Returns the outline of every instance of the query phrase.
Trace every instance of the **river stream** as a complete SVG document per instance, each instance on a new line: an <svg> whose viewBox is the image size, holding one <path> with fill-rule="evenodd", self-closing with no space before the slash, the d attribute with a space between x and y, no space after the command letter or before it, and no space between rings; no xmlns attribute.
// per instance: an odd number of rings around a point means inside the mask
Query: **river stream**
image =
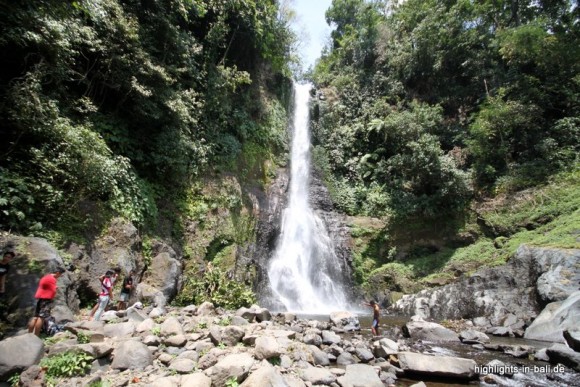
<svg viewBox="0 0 580 387"><path fill-rule="evenodd" d="M503 352L477 348L471 345L459 343L433 343L423 342L421 353L428 354L474 359L478 366L482 367L494 360L499 360L507 366L513 366L517 371L513 376L495 375L495 384L477 380L467 383L450 379L420 378L414 379L398 378L396 385L407 387L422 381L429 387L460 386L468 385L477 386L489 386L538 387L542 386L555 387L580 386L580 374L562 366L558 366L528 358L516 358ZM396 315L381 315L380 332L382 336L397 341L397 334L403 325L409 321L409 317ZM550 347L553 343L508 337L489 336L492 345L530 346L538 350L542 348ZM361 331L342 335L346 338L357 336L361 336L365 339L372 340L370 327L372 320L371 311L367 314L358 314L361 327ZM329 315L301 315L300 318L323 321L329 321ZM409 344L413 343L410 339L406 339Z"/></svg>

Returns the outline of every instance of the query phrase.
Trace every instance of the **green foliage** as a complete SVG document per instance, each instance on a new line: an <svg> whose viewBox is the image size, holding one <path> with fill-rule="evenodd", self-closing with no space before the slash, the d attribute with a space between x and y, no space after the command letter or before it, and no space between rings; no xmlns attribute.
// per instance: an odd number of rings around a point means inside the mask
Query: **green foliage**
<svg viewBox="0 0 580 387"><path fill-rule="evenodd" d="M20 376L19 374L15 374L11 376L7 381L12 387L18 387L20 384Z"/></svg>
<svg viewBox="0 0 580 387"><path fill-rule="evenodd" d="M490 235L509 237L520 232L537 229L545 225L547 226L554 221L559 222L567 222L566 218L575 214L580 207L580 173L576 162L576 167L569 172L563 172L551 178L548 184L516 194L498 198L499 205L480 211L479 216L489 230ZM547 233L543 240L549 241L551 233ZM566 243L569 247L571 241ZM553 225L546 228L552 229ZM555 244L555 240L549 244Z"/></svg>
<svg viewBox="0 0 580 387"><path fill-rule="evenodd" d="M76 352L71 352L69 351L52 356L43 358L40 364L41 366L46 368L46 373L47 377L55 378L62 377L81 376L87 373L93 360L92 356L84 353Z"/></svg>
<svg viewBox="0 0 580 387"><path fill-rule="evenodd" d="M0 18L0 49L11 54L0 61L3 69L0 111L3 121L4 135L0 150L0 228L22 232L37 232L41 229L58 231L65 235L76 235L92 227L97 229L112 216L123 216L140 227L155 228L161 206L164 217L179 194L211 166L220 164L233 168L246 142L254 140L267 150L259 158L280 146L280 118L284 107L275 100L280 88L265 81L270 79L285 80L289 73L294 37L288 25L292 14L275 2L240 1L218 2L181 1L138 3L106 0L100 2L76 1L71 4L49 0L32 4L11 3ZM91 218L97 212L103 219ZM65 223L70 230L61 230Z"/></svg>
<svg viewBox="0 0 580 387"><path fill-rule="evenodd" d="M515 191L544 182L549 176L575 162L579 144L577 130L580 50L577 41L577 9L566 6L565 2L545 3L494 1L473 2L457 1L450 2L410 0L397 5L387 1L335 0L325 15L333 28L332 41L311 75L327 98L319 104L313 130L315 144L314 160L323 172L333 198L340 208L350 214L372 214L402 218L419 216L431 218L444 213L452 215L464 212L472 198L471 187L475 187L477 193L492 194Z"/></svg>
<svg viewBox="0 0 580 387"><path fill-rule="evenodd" d="M79 344L86 344L90 342L90 336L81 331L78 331L76 337L77 335L77 340Z"/></svg>
<svg viewBox="0 0 580 387"><path fill-rule="evenodd" d="M159 326L155 326L151 329L151 333L156 336L159 336L161 332L161 327Z"/></svg>
<svg viewBox="0 0 580 387"><path fill-rule="evenodd" d="M231 377L226 381L225 386L228 387L237 387L239 386L239 382L238 382L236 377Z"/></svg>
<svg viewBox="0 0 580 387"><path fill-rule="evenodd" d="M229 317L225 317L219 320L218 324L222 326L227 326L231 324L231 318Z"/></svg>
<svg viewBox="0 0 580 387"><path fill-rule="evenodd" d="M205 271L201 278L197 278L188 276L181 292L175 299L176 305L188 305L193 304L198 305L206 301L213 303L216 307L222 307L228 309L237 309L241 307L247 307L251 305L256 301L255 296L250 286L235 279L229 279L227 273L215 267Z"/></svg>

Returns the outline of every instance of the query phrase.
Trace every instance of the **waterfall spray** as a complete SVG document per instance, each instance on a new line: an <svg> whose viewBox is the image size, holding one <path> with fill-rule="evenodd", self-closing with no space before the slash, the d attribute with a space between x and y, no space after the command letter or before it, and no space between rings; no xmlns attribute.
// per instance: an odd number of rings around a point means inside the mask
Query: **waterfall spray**
<svg viewBox="0 0 580 387"><path fill-rule="evenodd" d="M347 309L347 298L342 284L343 274L334 246L323 221L309 205L310 151L309 114L310 84L295 84L295 100L292 135L291 170L289 196L289 203L282 216L281 234L274 254L268 269L268 273L273 293L288 311L318 314Z"/></svg>

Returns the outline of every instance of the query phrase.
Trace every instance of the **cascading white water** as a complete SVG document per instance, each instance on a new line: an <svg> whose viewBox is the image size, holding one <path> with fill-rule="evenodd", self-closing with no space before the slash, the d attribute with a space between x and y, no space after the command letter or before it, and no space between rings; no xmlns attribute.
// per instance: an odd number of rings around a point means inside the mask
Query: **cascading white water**
<svg viewBox="0 0 580 387"><path fill-rule="evenodd" d="M289 203L282 216L281 234L274 254L268 269L268 273L273 293L289 311L313 314L322 314L346 309L347 299L341 282L344 275L332 241L322 220L309 205L310 150L309 115L310 84L294 84L294 108Z"/></svg>

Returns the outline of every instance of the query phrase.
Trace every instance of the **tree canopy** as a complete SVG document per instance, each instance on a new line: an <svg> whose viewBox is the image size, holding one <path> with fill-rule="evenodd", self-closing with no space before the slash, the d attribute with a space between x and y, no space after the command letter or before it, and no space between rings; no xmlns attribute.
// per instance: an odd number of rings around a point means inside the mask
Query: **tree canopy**
<svg viewBox="0 0 580 387"><path fill-rule="evenodd" d="M576 163L579 147L580 11L575 1L527 1L409 0L402 2L375 0L334 0L325 17L334 29L331 42L310 76L325 96L314 130L316 144L315 155L339 204L350 214L390 214L400 218L458 213L467 207L474 194L488 195L516 190L540 183L554 172Z"/></svg>
<svg viewBox="0 0 580 387"><path fill-rule="evenodd" d="M276 0L261 1L245 0L220 1L206 0L127 0L77 1L37 0L30 2L4 2L0 20L1 75L0 110L2 137L0 148L0 224L2 228L23 231L57 226L64 217L86 216L88 206L102 206L103 210L122 215L140 224L157 216L158 200L178 190L210 166L229 163L241 154L244 144L255 143L264 153L283 149L284 124L272 125L276 106L283 106L289 83L294 37L288 27L288 19Z"/></svg>

